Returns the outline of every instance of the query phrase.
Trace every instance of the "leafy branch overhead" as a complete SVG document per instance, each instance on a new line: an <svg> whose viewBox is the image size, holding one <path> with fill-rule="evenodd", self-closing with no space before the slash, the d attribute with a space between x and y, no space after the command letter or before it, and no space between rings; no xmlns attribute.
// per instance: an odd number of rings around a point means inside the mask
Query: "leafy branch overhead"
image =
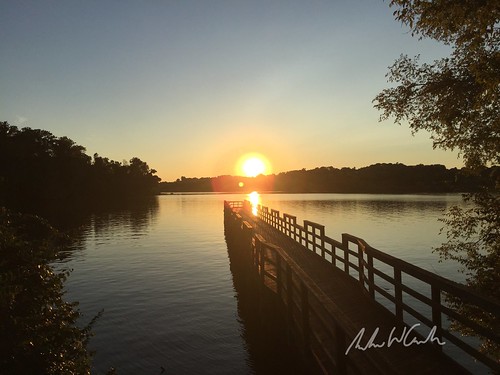
<svg viewBox="0 0 500 375"><path fill-rule="evenodd" d="M375 107L381 111L381 121L393 117L396 123L408 122L412 131L426 130L430 132L435 146L445 149L456 149L463 156L467 166L475 167L489 163L500 164L500 31L499 26L500 6L498 1L391 1L391 5L400 7L394 12L397 19L410 27L413 33L422 37L430 37L451 45L452 49L451 55L431 63L420 63L419 56L413 58L403 55L389 68L388 81L397 85L381 92L374 100Z"/></svg>

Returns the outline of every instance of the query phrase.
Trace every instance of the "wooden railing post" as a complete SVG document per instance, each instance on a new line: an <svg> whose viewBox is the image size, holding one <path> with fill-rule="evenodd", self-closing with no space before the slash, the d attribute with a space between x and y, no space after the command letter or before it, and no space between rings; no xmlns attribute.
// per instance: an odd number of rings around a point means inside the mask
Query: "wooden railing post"
<svg viewBox="0 0 500 375"><path fill-rule="evenodd" d="M296 240L296 219L294 216L290 216L290 238L292 238L295 242Z"/></svg>
<svg viewBox="0 0 500 375"><path fill-rule="evenodd" d="M276 209L271 209L271 216L272 218L271 223L273 227L279 230L279 220L278 222L279 216L279 211L275 210Z"/></svg>
<svg viewBox="0 0 500 375"><path fill-rule="evenodd" d="M264 245L263 247L261 243L260 250L260 255L259 253L260 260L260 277L262 285L264 285L265 273L265 254Z"/></svg>
<svg viewBox="0 0 500 375"><path fill-rule="evenodd" d="M344 254L344 271L348 276L349 274L349 242L347 238L343 233L342 236L342 242Z"/></svg>
<svg viewBox="0 0 500 375"><path fill-rule="evenodd" d="M395 296L394 294L395 300L395 305L396 319L399 324L403 324L403 309L402 286L402 280L401 271L400 269L395 267L394 270L394 278Z"/></svg>
<svg viewBox="0 0 500 375"><path fill-rule="evenodd" d="M326 227L322 226L320 232L320 237L321 255L324 260L325 258L325 228Z"/></svg>
<svg viewBox="0 0 500 375"><path fill-rule="evenodd" d="M324 241L325 233L325 226L317 223L311 222L313 237L313 250L316 254L317 252L318 247L319 248L321 256L324 260L325 256L325 245ZM318 245L317 240L319 240L319 244ZM319 234L316 232L319 231Z"/></svg>
<svg viewBox="0 0 500 375"><path fill-rule="evenodd" d="M309 247L310 242L309 238L310 234L309 223L307 220L304 220L303 223L304 232L305 246L307 250L311 250Z"/></svg>
<svg viewBox="0 0 500 375"><path fill-rule="evenodd" d="M254 266L258 273L259 261L259 256L260 252L259 248L261 247L261 242L258 238L254 237L254 244L253 248L252 255Z"/></svg>
<svg viewBox="0 0 500 375"><path fill-rule="evenodd" d="M369 253L369 249L367 252L368 270L368 280L369 284L368 286L369 294L374 300L375 296L374 279L373 262L373 256Z"/></svg>
<svg viewBox="0 0 500 375"><path fill-rule="evenodd" d="M433 324L436 328L436 335L435 337L441 340L442 336L442 330L441 307L441 292L440 288L433 284L431 286L432 310L432 320ZM434 345L442 352L442 345Z"/></svg>
<svg viewBox="0 0 500 375"><path fill-rule="evenodd" d="M358 242L358 275L360 284L363 289L365 288L364 279L364 253L362 244Z"/></svg>
<svg viewBox="0 0 500 375"><path fill-rule="evenodd" d="M254 227L246 221L242 221L241 225L242 235L242 240L244 241L244 245L247 249L251 249L253 236L254 236Z"/></svg>

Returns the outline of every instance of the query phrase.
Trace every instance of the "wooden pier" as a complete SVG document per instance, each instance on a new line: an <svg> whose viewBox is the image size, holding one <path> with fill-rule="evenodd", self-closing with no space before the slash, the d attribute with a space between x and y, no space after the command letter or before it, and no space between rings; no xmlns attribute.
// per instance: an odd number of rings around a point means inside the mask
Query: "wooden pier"
<svg viewBox="0 0 500 375"><path fill-rule="evenodd" d="M496 301L477 294L462 285L446 279L375 249L360 238L344 233L340 242L326 236L324 226L304 219L303 226L297 223L296 217L260 206L254 207L247 201L226 201L223 206L226 231L237 237L250 256L248 258L262 286L274 292L284 307L284 319L305 354L326 374L434 374L451 373L456 374L500 372L499 362L481 353L474 344L448 329L451 318L498 343L500 339L499 333L479 325L449 308L444 301L444 293L454 296L494 314L500 314L500 304ZM460 364L452 359L458 356L466 360ZM415 287L409 280L416 280L419 286ZM449 349L455 350L452 356L448 354ZM418 301L417 306L409 300Z"/></svg>

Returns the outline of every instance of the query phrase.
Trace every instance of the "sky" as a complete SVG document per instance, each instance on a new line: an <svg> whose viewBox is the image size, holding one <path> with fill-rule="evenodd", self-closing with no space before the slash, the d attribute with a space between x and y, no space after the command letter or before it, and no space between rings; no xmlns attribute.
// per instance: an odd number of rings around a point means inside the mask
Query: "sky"
<svg viewBox="0 0 500 375"><path fill-rule="evenodd" d="M137 156L155 169L164 181L172 181L180 177L206 177L238 173L236 167L243 154L256 153L266 156L272 173L324 166L361 168L376 163L443 164L450 168L464 165L455 152L434 150L428 132L412 135L408 125L397 125L390 121L379 122L380 113L373 107L373 98L388 85L385 76L390 65L402 54L421 55L423 61L430 61L447 55L450 49L431 40L419 40L394 19L388 0L311 0L305 1L241 0L49 1L0 0L0 120L18 126L45 129L57 136L67 136L87 149L89 155L98 154L120 162Z"/></svg>

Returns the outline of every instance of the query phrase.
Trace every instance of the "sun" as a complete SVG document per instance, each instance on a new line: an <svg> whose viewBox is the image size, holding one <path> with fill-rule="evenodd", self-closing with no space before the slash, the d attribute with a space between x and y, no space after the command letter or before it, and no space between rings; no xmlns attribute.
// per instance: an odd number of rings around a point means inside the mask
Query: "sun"
<svg viewBox="0 0 500 375"><path fill-rule="evenodd" d="M244 176L249 177L255 177L262 174L270 173L270 165L267 159L263 156L259 154L247 154L240 158L237 169L237 173Z"/></svg>
<svg viewBox="0 0 500 375"><path fill-rule="evenodd" d="M248 159L243 163L242 168L243 171L246 177L254 177L265 172L265 165L264 163L261 159L254 157Z"/></svg>

